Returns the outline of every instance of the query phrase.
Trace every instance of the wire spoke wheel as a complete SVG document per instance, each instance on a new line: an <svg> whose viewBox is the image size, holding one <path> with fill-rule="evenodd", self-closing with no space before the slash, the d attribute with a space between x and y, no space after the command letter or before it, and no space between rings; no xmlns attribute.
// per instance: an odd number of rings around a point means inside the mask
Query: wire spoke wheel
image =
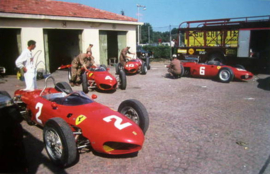
<svg viewBox="0 0 270 174"><path fill-rule="evenodd" d="M45 132L45 145L47 149L50 156L55 160L59 160L61 158L63 151L63 145L61 140L58 134L54 130L50 129Z"/></svg>
<svg viewBox="0 0 270 174"><path fill-rule="evenodd" d="M56 117L55 118L49 119L46 123L43 130L43 139L45 146L45 148L49 156L53 163L60 167L64 167L64 168L75 164L78 160L78 153L73 133L70 127L62 118Z"/></svg>
<svg viewBox="0 0 270 174"><path fill-rule="evenodd" d="M132 120L133 121L137 124L141 123L140 122L140 119L138 114L135 109L131 108L133 107L128 107L128 106L124 108L123 108L121 113Z"/></svg>
<svg viewBox="0 0 270 174"><path fill-rule="evenodd" d="M148 113L146 109L142 103L137 100L133 99L128 99L130 100L126 100L121 103L118 108L118 112L122 114L133 121L135 123L140 127L144 134L145 134L149 126L149 120Z"/></svg>

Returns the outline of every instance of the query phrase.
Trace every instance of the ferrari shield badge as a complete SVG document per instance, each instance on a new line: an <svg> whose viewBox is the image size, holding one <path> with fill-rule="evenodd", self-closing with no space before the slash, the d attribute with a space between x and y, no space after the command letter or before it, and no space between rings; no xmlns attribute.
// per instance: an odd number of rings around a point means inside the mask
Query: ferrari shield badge
<svg viewBox="0 0 270 174"><path fill-rule="evenodd" d="M75 124L78 125L86 119L86 116L82 115L79 115L76 119Z"/></svg>

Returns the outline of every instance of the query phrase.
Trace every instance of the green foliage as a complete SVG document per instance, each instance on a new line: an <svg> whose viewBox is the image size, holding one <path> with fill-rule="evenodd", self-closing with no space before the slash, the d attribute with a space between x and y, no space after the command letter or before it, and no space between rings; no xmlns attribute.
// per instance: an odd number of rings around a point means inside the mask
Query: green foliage
<svg viewBox="0 0 270 174"><path fill-rule="evenodd" d="M160 46L155 46L145 45L147 46L143 46L144 50L148 51L152 51L154 55L155 58L169 58L170 56L170 47L168 46L158 45Z"/></svg>
<svg viewBox="0 0 270 174"><path fill-rule="evenodd" d="M140 39L140 43L143 44L150 43L148 44L154 43L158 43L158 40L161 39L163 43L164 42L169 42L170 40L170 31L162 32L157 31L153 31L153 30L152 26L148 23L143 24L145 25L140 26L140 32L141 36ZM171 31L171 35L172 39L177 39L178 28L173 28Z"/></svg>
<svg viewBox="0 0 270 174"><path fill-rule="evenodd" d="M148 43L149 39L150 39L150 43L153 43L151 42L152 38L151 35L152 37L153 31L152 27L149 23L145 23L144 25L140 27L141 33L141 38L140 43ZM150 37L149 36L150 34Z"/></svg>

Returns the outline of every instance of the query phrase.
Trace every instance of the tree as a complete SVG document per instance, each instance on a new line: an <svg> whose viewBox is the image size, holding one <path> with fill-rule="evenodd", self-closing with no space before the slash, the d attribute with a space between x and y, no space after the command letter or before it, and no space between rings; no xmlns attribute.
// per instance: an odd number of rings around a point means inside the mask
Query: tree
<svg viewBox="0 0 270 174"><path fill-rule="evenodd" d="M170 42L170 31L163 32L157 31L153 31L151 24L147 23L143 24L145 25L140 26L140 32L141 36L140 39L140 43L143 44L149 43L149 39L150 39L150 43L158 43L158 40L161 39L163 43L164 42ZM178 31L178 29L177 28L173 28L171 31L172 40L173 39L177 39Z"/></svg>
<svg viewBox="0 0 270 174"><path fill-rule="evenodd" d="M141 38L140 42L144 44L147 43L149 43L149 40L151 44L152 42L151 43L152 39L153 35L152 37L153 31L152 26L148 23L146 23L140 27L141 31L140 30L141 34Z"/></svg>

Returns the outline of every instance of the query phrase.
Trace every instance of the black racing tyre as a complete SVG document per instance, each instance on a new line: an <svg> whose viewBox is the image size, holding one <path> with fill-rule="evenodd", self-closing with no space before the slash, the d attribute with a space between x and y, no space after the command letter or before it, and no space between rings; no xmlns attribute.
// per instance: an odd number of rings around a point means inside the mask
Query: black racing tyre
<svg viewBox="0 0 270 174"><path fill-rule="evenodd" d="M152 69L151 68L150 63L150 58L148 56L146 59L146 65L148 70Z"/></svg>
<svg viewBox="0 0 270 174"><path fill-rule="evenodd" d="M185 70L183 64L181 63L180 65L181 69L181 73L180 77L183 77L185 72Z"/></svg>
<svg viewBox="0 0 270 174"><path fill-rule="evenodd" d="M43 134L43 139L46 151L52 162L58 166L63 167L68 167L76 163L78 159L78 153L73 133L70 127L69 126L62 118L57 117L51 119L47 121L44 127Z"/></svg>
<svg viewBox="0 0 270 174"><path fill-rule="evenodd" d="M101 66L100 64L100 68L103 68L104 70L108 70L107 69L106 65L102 64Z"/></svg>
<svg viewBox="0 0 270 174"><path fill-rule="evenodd" d="M141 68L141 74L145 75L146 74L148 69L147 70L147 66L145 62L143 62Z"/></svg>
<svg viewBox="0 0 270 174"><path fill-rule="evenodd" d="M0 95L1 94L10 98L11 98L11 97L8 92L4 91L0 91Z"/></svg>
<svg viewBox="0 0 270 174"><path fill-rule="evenodd" d="M82 88L83 92L87 94L89 92L88 85L88 81L86 73L83 73L82 76Z"/></svg>
<svg viewBox="0 0 270 174"><path fill-rule="evenodd" d="M218 73L218 77L219 81L226 83L228 83L233 80L234 76L234 75L231 69L226 67L224 67L220 69Z"/></svg>
<svg viewBox="0 0 270 174"><path fill-rule="evenodd" d="M125 90L126 88L127 83L126 76L125 72L122 70L120 70L119 73L119 87L121 90Z"/></svg>
<svg viewBox="0 0 270 174"><path fill-rule="evenodd" d="M71 82L72 76L71 67L69 67L68 70L68 78L69 82Z"/></svg>
<svg viewBox="0 0 270 174"><path fill-rule="evenodd" d="M190 75L190 68L185 68L184 66L184 75L182 76L189 77Z"/></svg>
<svg viewBox="0 0 270 174"><path fill-rule="evenodd" d="M209 61L218 61L224 64L224 60L225 62L224 57L221 53L217 52L215 53L213 53L211 54L206 62Z"/></svg>
<svg viewBox="0 0 270 174"><path fill-rule="evenodd" d="M245 70L245 67L243 65L237 64L233 66L233 67Z"/></svg>
<svg viewBox="0 0 270 174"><path fill-rule="evenodd" d="M143 104L139 101L134 99L130 99L122 102L118 108L118 112L124 115L129 118L139 126L143 132L145 134L149 126L149 120L148 113L146 109Z"/></svg>
<svg viewBox="0 0 270 174"><path fill-rule="evenodd" d="M64 92L68 94L72 92L73 92L73 91L70 85L66 82L58 82L57 84L56 82L55 89L60 92Z"/></svg>
<svg viewBox="0 0 270 174"><path fill-rule="evenodd" d="M117 63L119 64L116 64L115 68L116 72L116 74L119 74L120 73L121 65L122 67L121 63Z"/></svg>

